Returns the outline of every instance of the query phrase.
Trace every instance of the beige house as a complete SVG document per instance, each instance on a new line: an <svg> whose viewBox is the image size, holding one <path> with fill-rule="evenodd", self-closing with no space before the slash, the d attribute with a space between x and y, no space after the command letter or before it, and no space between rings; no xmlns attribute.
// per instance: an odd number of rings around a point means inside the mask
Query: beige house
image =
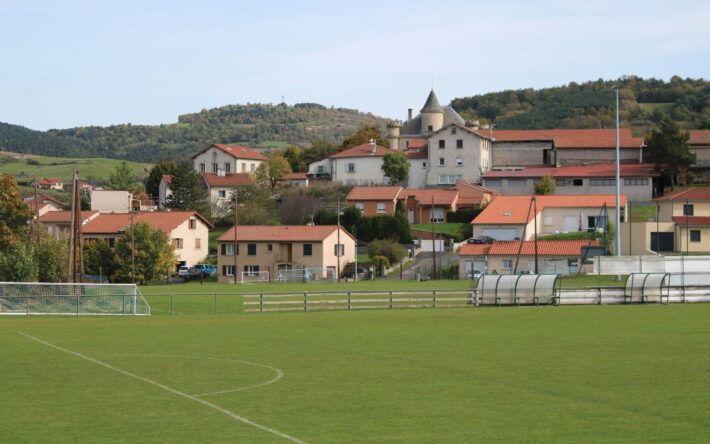
<svg viewBox="0 0 710 444"><path fill-rule="evenodd" d="M535 184L546 176L552 177L555 184L555 194L614 194L616 186L615 172L615 164L597 164L565 167L526 167L521 169L501 170L488 172L482 176L483 185L504 195L532 195L535 191ZM627 195L630 201L651 201L655 195L654 181L660 176L653 164L620 164L621 192Z"/></svg>
<svg viewBox="0 0 710 444"><path fill-rule="evenodd" d="M615 221L616 195L548 195L546 196L535 196L534 202L532 196L498 196L472 221L474 237L481 236L489 236L496 240L531 240L534 236L536 226L538 235L595 230L601 229L606 225L606 221ZM627 220L626 209L627 200L626 195L621 195L622 221Z"/></svg>
<svg viewBox="0 0 710 444"><path fill-rule="evenodd" d="M710 181L710 130L690 130L688 143L691 153L695 155L695 160L691 166L693 173L705 182Z"/></svg>
<svg viewBox="0 0 710 444"><path fill-rule="evenodd" d="M198 153L192 156L193 163L195 170L202 174L209 173L225 175L235 173L255 173L258 166L268 158L255 149L238 145L216 144L212 144Z"/></svg>
<svg viewBox="0 0 710 444"><path fill-rule="evenodd" d="M61 211L50 211L40 216L39 220L43 229L56 240L64 239L68 237L71 230L72 211ZM100 213L93 211L81 211L82 227L99 216Z"/></svg>
<svg viewBox="0 0 710 444"><path fill-rule="evenodd" d="M224 282L235 281L235 263L239 281L242 272L255 274L268 271L270 280L277 280L280 271L297 270L308 268L319 269L323 278L334 278L337 274L339 261L341 273L347 263L356 261L356 240L349 232L337 226L305 225L307 226L239 226L236 230L236 240L237 246L235 250L235 228L233 227L218 238L218 263L219 281Z"/></svg>
<svg viewBox="0 0 710 444"><path fill-rule="evenodd" d="M93 239L104 239L112 248L115 244L116 240L123 237L125 230L133 224L146 223L166 233L170 241L174 245L178 263L177 267L182 265L191 266L198 264L205 259L208 253L208 237L209 229L213 228L212 224L197 212L193 211L166 211L160 212L136 213L132 215L123 213L106 213L100 214L85 224L82 229L85 242L89 242Z"/></svg>
<svg viewBox="0 0 710 444"><path fill-rule="evenodd" d="M513 274L523 272L542 274L565 274L574 273L591 269L590 257L604 253L598 241L571 240L567 241L553 240L549 241L539 240L536 246L534 241L497 241L491 244L464 244L459 251L459 279L471 279L476 273L489 274ZM537 265L535 254L537 246Z"/></svg>
<svg viewBox="0 0 710 444"><path fill-rule="evenodd" d="M91 206L91 210L103 213L128 213L131 209L133 197L132 193L125 191L101 190L92 190L90 196Z"/></svg>
<svg viewBox="0 0 710 444"><path fill-rule="evenodd" d="M657 221L639 222L634 222L622 225L622 254L636 254L696 253L710 253L710 189L702 188L691 188L684 190L678 191L656 199L658 216Z"/></svg>
<svg viewBox="0 0 710 444"><path fill-rule="evenodd" d="M398 199L406 200L407 196L406 192L402 187L394 186L383 186L363 187L357 186L352 188L346 199L346 206L353 206L359 210L363 216L371 216L385 214L392 216L395 214L396 204Z"/></svg>
<svg viewBox="0 0 710 444"><path fill-rule="evenodd" d="M480 183L482 175L491 170L492 166L492 143L490 139L473 129L457 123L452 123L431 134L429 138L429 164L427 180L427 185L454 185L461 180L474 183Z"/></svg>

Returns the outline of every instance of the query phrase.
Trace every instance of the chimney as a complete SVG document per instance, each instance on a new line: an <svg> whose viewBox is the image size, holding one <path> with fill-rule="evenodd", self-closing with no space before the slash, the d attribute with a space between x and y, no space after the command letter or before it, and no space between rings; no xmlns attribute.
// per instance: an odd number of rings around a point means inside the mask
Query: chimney
<svg viewBox="0 0 710 444"><path fill-rule="evenodd" d="M408 111L408 121L411 121L412 119L412 110L413 112L412 108L409 108Z"/></svg>

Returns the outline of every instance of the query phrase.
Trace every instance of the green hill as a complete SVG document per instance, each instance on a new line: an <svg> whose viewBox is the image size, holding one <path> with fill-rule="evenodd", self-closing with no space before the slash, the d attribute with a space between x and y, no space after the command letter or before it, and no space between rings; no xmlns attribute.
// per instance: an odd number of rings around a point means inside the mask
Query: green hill
<svg viewBox="0 0 710 444"><path fill-rule="evenodd" d="M385 119L370 114L342 108L329 108L316 104L303 103L290 106L284 104L274 105L257 104L231 105L179 116L177 123L152 126L127 124L104 127L85 127L43 131L36 131L15 125L0 123L0 150L58 156L118 158L142 162L156 162L162 159L183 157L193 153L210 143L237 143L260 148L272 148L292 144L308 144L317 140L337 144L361 126L370 125L384 127Z"/></svg>
<svg viewBox="0 0 710 444"><path fill-rule="evenodd" d="M644 133L667 113L685 129L710 128L710 82L703 79L685 79L675 76L667 82L656 79L645 79L633 76L627 76L617 80L598 80L579 84L574 82L564 86L551 88L510 90L456 99L451 104L464 118L488 122L492 119L498 129L596 128L609 128L615 126L615 101L613 85L620 85L620 117L623 126L630 126L638 133Z"/></svg>

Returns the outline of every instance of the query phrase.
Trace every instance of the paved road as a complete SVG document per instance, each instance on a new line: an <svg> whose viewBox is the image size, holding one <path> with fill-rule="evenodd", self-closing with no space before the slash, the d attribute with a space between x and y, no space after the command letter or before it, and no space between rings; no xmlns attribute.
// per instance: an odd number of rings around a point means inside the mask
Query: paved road
<svg viewBox="0 0 710 444"><path fill-rule="evenodd" d="M418 272L424 275L428 275L433 270L432 257L432 253L422 252L415 257L414 263L410 265L402 271L402 280L414 280ZM438 270L442 264L445 266L459 262L456 252L451 251L449 252L437 253L436 259L437 265ZM388 280L400 280L398 269L383 279Z"/></svg>

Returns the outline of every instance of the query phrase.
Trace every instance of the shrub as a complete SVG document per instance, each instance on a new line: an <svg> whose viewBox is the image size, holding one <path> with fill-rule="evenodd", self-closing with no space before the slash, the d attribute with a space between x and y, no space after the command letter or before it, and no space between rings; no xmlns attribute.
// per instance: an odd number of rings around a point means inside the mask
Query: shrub
<svg viewBox="0 0 710 444"><path fill-rule="evenodd" d="M375 274L379 276L383 274L384 269L389 267L390 263L387 257L383 256L373 256L372 259L371 264L374 269Z"/></svg>
<svg viewBox="0 0 710 444"><path fill-rule="evenodd" d="M398 262L406 255L405 249L398 243L394 241L384 239L386 240L375 240L369 243L368 247L369 251L369 255L374 262L374 257L382 256L386 257L390 264Z"/></svg>
<svg viewBox="0 0 710 444"><path fill-rule="evenodd" d="M454 223L466 223L468 224L483 210L479 208L466 208L464 209L460 209L454 212L447 212L447 222Z"/></svg>

